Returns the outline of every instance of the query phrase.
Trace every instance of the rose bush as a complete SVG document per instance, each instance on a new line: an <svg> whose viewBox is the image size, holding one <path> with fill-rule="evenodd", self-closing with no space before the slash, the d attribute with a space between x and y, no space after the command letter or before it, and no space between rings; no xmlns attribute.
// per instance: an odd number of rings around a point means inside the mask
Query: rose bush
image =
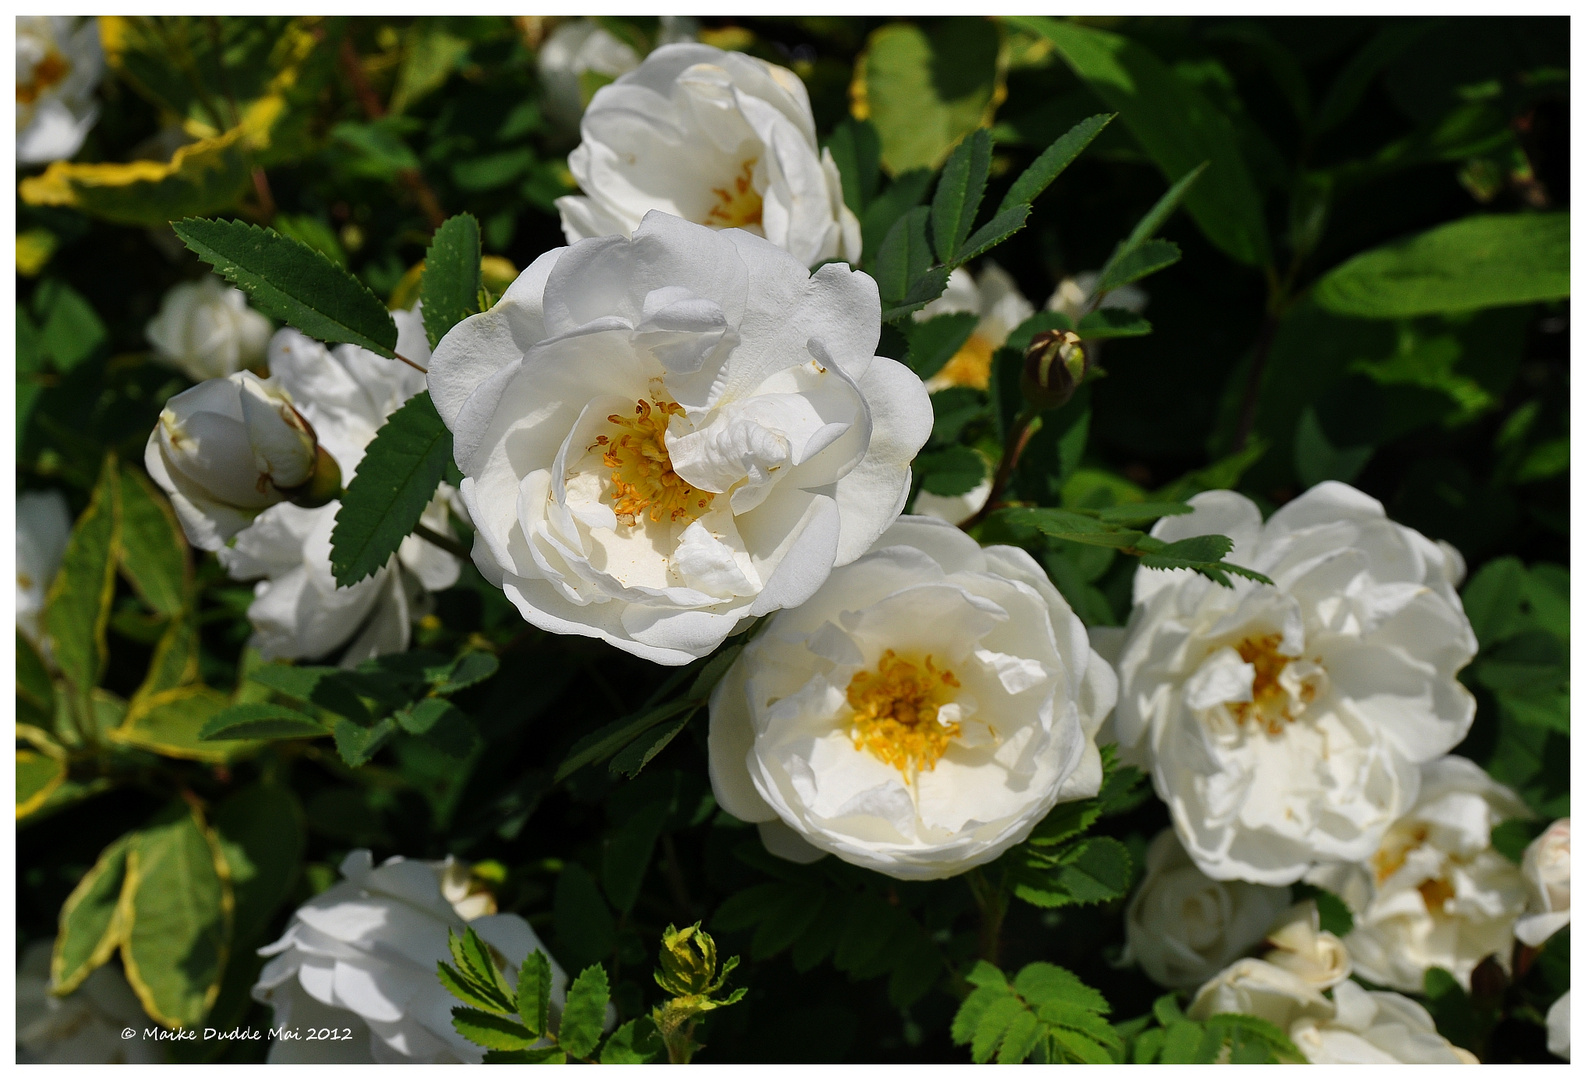
<svg viewBox="0 0 1586 1080"><path fill-rule="evenodd" d="M931 411L920 380L898 362L874 355L880 313L873 281L843 266L826 266L812 275L788 254L740 230L717 232L654 212L631 238L607 237L548 252L523 273L493 309L460 322L437 346L428 381L437 410L452 432L462 500L476 526L474 562L534 626L595 637L658 663L681 664L710 652L744 620L808 600L831 570L860 556L901 511L910 483L910 460L929 434Z"/></svg>
<svg viewBox="0 0 1586 1080"><path fill-rule="evenodd" d="M1185 571L1141 568L1134 581L1134 607L1119 658L1120 696L1115 725L1120 744L1148 758L1156 791L1169 807L1181 841L1205 874L1280 885L1298 880L1313 864L1361 861L1373 853L1389 828L1416 800L1422 764L1450 751L1469 729L1476 704L1454 675L1476 653L1476 641L1455 589L1465 569L1459 554L1387 519L1379 502L1344 484L1320 484L1275 512L1264 524L1255 503L1231 491L1206 492L1190 500L1196 512L1159 521L1151 535L1169 541L1213 530L1233 538L1229 561L1268 574L1274 585L1242 581L1225 588Z"/></svg>
<svg viewBox="0 0 1586 1080"><path fill-rule="evenodd" d="M905 517L885 533L867 556L838 571L803 605L776 617L735 663L711 696L710 769L717 801L737 818L758 823L769 850L801 862L828 853L897 878L942 878L991 860L1025 837L1055 803L1093 795L1102 777L1095 733L1116 695L1114 673L1088 647L1082 625L1029 556L1017 548L980 546L937 519Z"/></svg>

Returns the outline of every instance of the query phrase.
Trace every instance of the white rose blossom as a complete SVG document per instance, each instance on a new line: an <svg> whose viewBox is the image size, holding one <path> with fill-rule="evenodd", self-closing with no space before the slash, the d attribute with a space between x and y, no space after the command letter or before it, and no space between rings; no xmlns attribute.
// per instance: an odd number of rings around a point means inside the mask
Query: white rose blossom
<svg viewBox="0 0 1586 1080"><path fill-rule="evenodd" d="M1289 906L1289 889L1237 881L1220 882L1207 877L1194 865L1170 827L1158 834L1147 849L1144 876L1125 913L1126 959L1133 959L1152 980L1170 989L1196 988L1260 942L1276 917Z"/></svg>
<svg viewBox="0 0 1586 1080"><path fill-rule="evenodd" d="M682 43L658 47L638 68L597 91L581 121L582 141L568 157L568 166L584 194L559 198L556 203L568 243L597 236L630 235L649 211L657 210L715 228L742 228L767 239L809 267L832 258L858 262L861 242L858 220L843 202L841 180L830 151L818 148L807 90L795 73L753 57L700 44Z"/></svg>
<svg viewBox="0 0 1586 1080"><path fill-rule="evenodd" d="M161 1044L141 1038L142 1030L152 1024L120 969L112 961L93 970L73 992L61 998L50 992L52 941L34 942L22 954L15 977L17 1063L22 1064L160 1064L166 1060ZM135 1029L140 1037L126 1040L121 1033L127 1027Z"/></svg>
<svg viewBox="0 0 1586 1080"><path fill-rule="evenodd" d="M1208 491L1191 498L1194 513L1161 519L1150 534L1167 542L1211 532L1234 540L1228 561L1269 575L1274 586L1236 577L1230 589L1188 571L1139 569L1134 582L1134 607L1119 656L1120 699L1113 724L1126 757L1149 762L1156 792L1167 804L1184 847L1208 876L1278 885L1293 883L1316 863L1364 861L1377 847L1388 828L1416 799L1422 763L1444 754L1463 738L1474 715L1474 698L1454 677L1476 652L1476 640L1454 588L1464 572L1458 553L1388 519L1379 502L1340 482L1319 484L1262 522L1256 504L1232 491Z"/></svg>
<svg viewBox="0 0 1586 1080"><path fill-rule="evenodd" d="M48 654L42 621L49 589L60 567L71 532L72 522L65 496L59 490L23 492L16 498L16 570L17 580L16 623L18 629L35 647Z"/></svg>
<svg viewBox="0 0 1586 1080"><path fill-rule="evenodd" d="M263 363L272 325L265 316L249 307L244 292L227 286L210 274L198 281L176 285L164 296L159 313L146 325L145 334L160 361L180 371L196 382L223 377Z"/></svg>
<svg viewBox="0 0 1586 1080"><path fill-rule="evenodd" d="M517 915L497 914L490 894L471 891L466 867L451 858L435 863L394 857L376 868L367 849L349 853L339 868L344 879L298 909L280 940L258 951L269 959L253 989L253 998L274 1008L274 1026L352 1028L352 1041L278 1040L270 1046L269 1063L480 1063L484 1051L458 1034L452 1026L452 1008L459 1004L437 978L437 963L450 960L447 932L471 928L504 958L509 982L530 952L548 953L529 924ZM565 1001L567 975L551 958L553 1016Z"/></svg>
<svg viewBox="0 0 1586 1080"><path fill-rule="evenodd" d="M989 861L1026 837L1056 803L1095 795L1102 775L1094 734L1114 700L1116 684L1111 668L1092 654L1081 623L1035 561L1020 548L981 545L937 518L903 517L862 558L839 570L802 606L779 613L747 647L711 695L709 758L714 797L731 815L759 824L771 852L806 862L826 853L900 879L946 878Z"/></svg>
<svg viewBox="0 0 1586 1080"><path fill-rule="evenodd" d="M476 526L474 562L534 626L599 638L653 662L677 665L711 653L742 621L808 600L832 569L861 556L898 515L909 492L911 460L928 436L934 418L920 379L898 362L874 354L879 335L879 297L872 278L835 263L812 273L785 252L742 230L711 230L656 212L629 239L615 235L553 250L533 262L492 309L463 320L438 343L428 381L437 410L453 433L462 500Z"/></svg>
<svg viewBox="0 0 1586 1080"><path fill-rule="evenodd" d="M1438 1035L1431 1016L1415 1001L1392 992L1371 992L1348 980L1336 984L1330 1000L1317 985L1288 970L1262 959L1246 958L1235 963L1200 988L1185 1015L1202 1021L1220 1013L1237 1013L1268 1021L1285 1032L1312 1064L1393 1063L1420 1064L1477 1064L1477 1058Z"/></svg>
<svg viewBox="0 0 1586 1080"><path fill-rule="evenodd" d="M103 72L104 61L97 20L90 16L17 16L15 22L16 69L16 161L22 165L44 164L76 155L99 115L92 96Z"/></svg>
<svg viewBox="0 0 1586 1080"><path fill-rule="evenodd" d="M1516 924L1514 936L1526 945L1536 948L1570 922L1570 818L1563 818L1554 822L1528 846L1524 854L1521 868L1530 895L1526 913Z"/></svg>
<svg viewBox="0 0 1586 1080"><path fill-rule="evenodd" d="M168 496L190 543L203 550L218 550L264 510L291 497L326 474L314 430L279 386L244 370L223 378L210 379L169 399L145 448L145 468Z"/></svg>
<svg viewBox="0 0 1586 1080"><path fill-rule="evenodd" d="M417 536L406 537L386 566L351 586L338 587L331 566L331 538L339 502L309 509L284 502L267 510L216 555L235 580L258 580L248 615L255 632L253 642L265 659L318 659L346 646L340 663L349 667L371 657L407 649L413 621L422 614L428 593L451 587L460 575L456 557ZM333 457L347 483L356 475L366 448L388 417L425 386L424 375L413 368L350 344L331 349L289 327L275 334L268 351L273 382L285 390L318 434L321 446ZM430 357L419 308L392 313L399 329L397 350L422 366ZM444 485L421 517L421 524L442 535L451 535L446 502L452 490Z"/></svg>
<svg viewBox="0 0 1586 1080"><path fill-rule="evenodd" d="M1570 992L1566 991L1549 1009L1545 1017L1547 1048L1550 1053L1567 1061L1570 1060Z"/></svg>
<svg viewBox="0 0 1586 1080"><path fill-rule="evenodd" d="M1473 969L1492 953L1507 967L1512 946L1514 924L1526 904L1526 885L1519 869L1490 844L1491 829L1506 819L1529 816L1529 811L1516 795L1465 758L1449 756L1422 766L1418 803L1390 828L1377 851L1363 865L1319 868L1310 878L1340 895L1354 912L1354 930L1344 939L1357 973L1375 983L1411 993L1422 990L1425 972L1434 966L1448 971L1468 990Z"/></svg>
<svg viewBox="0 0 1586 1080"><path fill-rule="evenodd" d="M1096 271L1085 271L1062 279L1047 301L1046 310L1064 313L1075 325L1087 313L1100 273ZM1126 284L1108 292L1097 305L1097 309L1115 309L1139 314L1146 308L1149 294L1138 285Z"/></svg>

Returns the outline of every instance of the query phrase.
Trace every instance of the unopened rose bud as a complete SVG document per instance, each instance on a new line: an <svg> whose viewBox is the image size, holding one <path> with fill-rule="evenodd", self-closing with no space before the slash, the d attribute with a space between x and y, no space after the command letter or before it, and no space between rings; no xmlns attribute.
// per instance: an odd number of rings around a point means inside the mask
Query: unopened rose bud
<svg viewBox="0 0 1586 1080"><path fill-rule="evenodd" d="M159 313L147 324L145 332L158 360L185 373L195 381L225 376L262 363L271 332L270 320L248 306L245 295L239 290L227 287L212 275L195 282L176 285L164 296Z"/></svg>
<svg viewBox="0 0 1586 1080"><path fill-rule="evenodd" d="M207 381L169 400L147 445L144 463L151 476L167 492L190 541L204 550L216 550L267 507L300 495L311 505L323 504L340 489L339 468L317 445L314 431L279 390L247 371Z"/></svg>
<svg viewBox="0 0 1586 1080"><path fill-rule="evenodd" d="M1036 334L1026 351L1021 386L1024 397L1035 408L1041 410L1058 408L1067 402L1088 373L1089 367L1079 336L1071 331L1051 330Z"/></svg>

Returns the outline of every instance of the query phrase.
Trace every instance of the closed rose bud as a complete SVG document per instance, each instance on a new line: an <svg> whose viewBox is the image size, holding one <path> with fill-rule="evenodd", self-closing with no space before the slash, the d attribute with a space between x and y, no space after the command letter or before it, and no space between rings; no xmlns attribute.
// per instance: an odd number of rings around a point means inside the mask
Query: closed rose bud
<svg viewBox="0 0 1586 1080"><path fill-rule="evenodd" d="M1090 370L1079 336L1071 331L1052 330L1037 334L1026 349L1021 391L1030 405L1039 410L1058 408L1067 402Z"/></svg>
<svg viewBox="0 0 1586 1080"><path fill-rule="evenodd" d="M269 319L249 307L244 294L209 275L198 282L178 284L165 294L159 313L147 325L144 331L159 361L182 372L195 381L222 377L263 363L271 331Z"/></svg>
<svg viewBox="0 0 1586 1080"><path fill-rule="evenodd" d="M191 543L205 550L218 549L263 510L302 492L311 504L329 488L339 490L339 473L333 460L319 451L314 431L280 390L246 371L221 379L211 379L169 400L147 445L144 463L151 476L167 492Z"/></svg>

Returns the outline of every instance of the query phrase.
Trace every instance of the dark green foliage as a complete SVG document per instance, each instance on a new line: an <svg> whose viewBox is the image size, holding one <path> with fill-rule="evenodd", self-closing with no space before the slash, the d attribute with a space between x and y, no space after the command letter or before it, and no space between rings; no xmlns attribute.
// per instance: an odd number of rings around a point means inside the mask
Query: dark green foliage
<svg viewBox="0 0 1586 1080"><path fill-rule="evenodd" d="M952 1037L956 1044L969 1046L974 1062L1018 1063L1023 1062L1109 1064L1122 1060L1123 1042L1106 1017L1111 1010L1105 998L1062 967L1039 961L1022 968L1010 984L1003 971L982 960L969 973L966 980L975 988L953 1018Z"/></svg>
<svg viewBox="0 0 1586 1080"><path fill-rule="evenodd" d="M481 248L478 222L469 214L461 214L449 219L435 232L425 258L422 292L424 326L432 350L452 326L479 310Z"/></svg>

